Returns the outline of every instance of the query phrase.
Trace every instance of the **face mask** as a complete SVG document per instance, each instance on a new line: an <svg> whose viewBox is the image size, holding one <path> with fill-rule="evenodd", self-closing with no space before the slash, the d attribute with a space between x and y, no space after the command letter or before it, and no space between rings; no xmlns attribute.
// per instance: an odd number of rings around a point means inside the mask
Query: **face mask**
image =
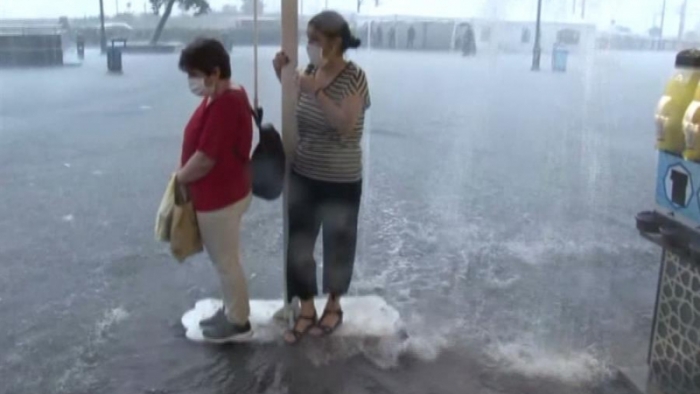
<svg viewBox="0 0 700 394"><path fill-rule="evenodd" d="M321 64L322 58L322 49L320 46L313 44L308 44L307 47L307 52L309 59L311 63L312 64L317 67Z"/></svg>
<svg viewBox="0 0 700 394"><path fill-rule="evenodd" d="M188 82L190 91L197 96L203 97L210 95L210 89L206 86L205 81L203 77L189 77Z"/></svg>

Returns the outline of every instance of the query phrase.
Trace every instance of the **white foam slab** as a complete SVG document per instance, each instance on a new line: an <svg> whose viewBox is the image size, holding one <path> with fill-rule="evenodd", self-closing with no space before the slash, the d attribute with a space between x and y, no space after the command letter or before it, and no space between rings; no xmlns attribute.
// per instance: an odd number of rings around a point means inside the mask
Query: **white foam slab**
<svg viewBox="0 0 700 394"><path fill-rule="evenodd" d="M378 296L362 296L360 297L343 297L341 302L344 312L344 324L332 335L343 337L370 337L379 338L397 336L403 328L398 311L387 303L384 299ZM274 315L283 305L282 300L250 300L250 320L254 333L249 342L273 342L282 336L286 327L285 323L274 319ZM196 342L205 342L199 324L203 320L213 316L222 305L222 301L218 299L204 299L197 302L194 308L186 312L182 317L181 321L186 331L186 338ZM319 316L325 305L325 299L316 299L315 303Z"/></svg>

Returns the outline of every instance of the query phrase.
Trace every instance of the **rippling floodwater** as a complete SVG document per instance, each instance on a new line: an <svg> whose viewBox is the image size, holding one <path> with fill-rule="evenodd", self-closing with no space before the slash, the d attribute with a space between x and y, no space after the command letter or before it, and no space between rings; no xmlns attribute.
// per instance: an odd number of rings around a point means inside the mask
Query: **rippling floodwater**
<svg viewBox="0 0 700 394"><path fill-rule="evenodd" d="M654 168L652 111L672 67L672 54L601 53L588 57L572 57L568 74L530 73L528 56L512 55L466 59L451 54L362 52L353 56L369 73L374 104L366 138L366 184L360 248L353 293L378 293L398 308L408 325L410 340L400 345L375 346L332 339L292 348L280 346L201 347L185 341L178 319L197 299L217 294L217 280L204 256L179 267L152 237L153 216L168 175L177 165L182 127L195 105L173 56L126 56L124 76L106 76L103 58L91 52L81 68L0 70L0 322L0 393L324 393L617 394L628 393L613 371L644 365L651 322L659 251L637 237L632 216L652 203ZM279 298L281 293L281 213L279 204L256 201L247 217L244 232L244 260L253 298ZM264 69L260 86L268 118L279 124L279 87L270 69ZM247 87L252 85L251 50L233 49L234 76ZM269 47L261 56L271 58L275 50Z"/></svg>

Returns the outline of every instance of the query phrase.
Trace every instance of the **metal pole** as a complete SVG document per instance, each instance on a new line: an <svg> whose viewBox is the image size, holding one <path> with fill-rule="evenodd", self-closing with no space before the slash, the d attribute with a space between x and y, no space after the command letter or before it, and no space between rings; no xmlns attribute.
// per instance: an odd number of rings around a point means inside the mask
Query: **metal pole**
<svg viewBox="0 0 700 394"><path fill-rule="evenodd" d="M679 27L678 40L682 42L684 36L686 17L688 0L683 0L680 11L680 16Z"/></svg>
<svg viewBox="0 0 700 394"><path fill-rule="evenodd" d="M661 17L660 30L659 37L660 39L663 38L664 27L665 23L666 9L667 0L663 0L662 10L661 13Z"/></svg>
<svg viewBox="0 0 700 394"><path fill-rule="evenodd" d="M372 20L369 20L368 23L368 31L367 44L367 48L371 50L372 48L373 25Z"/></svg>
<svg viewBox="0 0 700 394"><path fill-rule="evenodd" d="M99 0L100 10L100 38L101 52L104 54L106 51L107 44L106 39L105 24L104 7L104 3L103 5L104 0Z"/></svg>
<svg viewBox="0 0 700 394"><path fill-rule="evenodd" d="M661 49L662 45L665 21L666 11L666 7L667 1L663 0L661 14L661 19L660 23L659 34L657 42L657 49Z"/></svg>
<svg viewBox="0 0 700 394"><path fill-rule="evenodd" d="M282 138L288 162L287 169L288 175L293 154L295 150L295 143L297 134L296 121L296 84L298 60L299 34L299 17L298 0L281 0L282 48L289 59L289 64L283 68L281 76L282 90ZM286 182L283 197L283 233L284 237L283 256L284 268L283 272L284 304L283 308L275 313L275 318L289 321L293 318L294 310L293 300L288 299L286 273L287 259L286 255L289 237L288 230L288 182Z"/></svg>
<svg viewBox="0 0 700 394"><path fill-rule="evenodd" d="M581 0L581 18L584 19L585 19L586 7L586 0Z"/></svg>
<svg viewBox="0 0 700 394"><path fill-rule="evenodd" d="M258 0L254 0L253 5L253 10L254 32L253 36L254 48L254 110L258 112L259 106L259 99L258 95L259 91L259 63L258 59L259 45L259 26L258 21L259 5Z"/></svg>
<svg viewBox="0 0 700 394"><path fill-rule="evenodd" d="M533 52L533 58L532 71L540 71L541 47L541 24L542 4L542 0L538 0L537 12L535 40Z"/></svg>
<svg viewBox="0 0 700 394"><path fill-rule="evenodd" d="M454 22L453 29L451 37L451 43L450 48L452 51L456 50L456 42L458 27L459 22Z"/></svg>
<svg viewBox="0 0 700 394"><path fill-rule="evenodd" d="M116 9L115 16L118 16L119 14L119 0L115 0L115 5Z"/></svg>

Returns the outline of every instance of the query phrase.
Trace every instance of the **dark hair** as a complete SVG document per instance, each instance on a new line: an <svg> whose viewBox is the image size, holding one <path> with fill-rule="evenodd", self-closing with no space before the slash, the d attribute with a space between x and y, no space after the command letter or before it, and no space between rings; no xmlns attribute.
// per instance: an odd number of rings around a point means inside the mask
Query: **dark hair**
<svg viewBox="0 0 700 394"><path fill-rule="evenodd" d="M197 70L209 75L213 74L217 67L220 71L220 77L223 79L229 79L231 75L230 57L222 43L218 40L206 38L199 38L188 45L182 50L179 62L179 67L182 71L189 72Z"/></svg>
<svg viewBox="0 0 700 394"><path fill-rule="evenodd" d="M341 50L343 54L348 49L355 49L361 47L361 40L355 36L351 31L348 23L342 15L335 11L324 11L314 16L309 22L309 25L323 34L328 37L341 37Z"/></svg>

